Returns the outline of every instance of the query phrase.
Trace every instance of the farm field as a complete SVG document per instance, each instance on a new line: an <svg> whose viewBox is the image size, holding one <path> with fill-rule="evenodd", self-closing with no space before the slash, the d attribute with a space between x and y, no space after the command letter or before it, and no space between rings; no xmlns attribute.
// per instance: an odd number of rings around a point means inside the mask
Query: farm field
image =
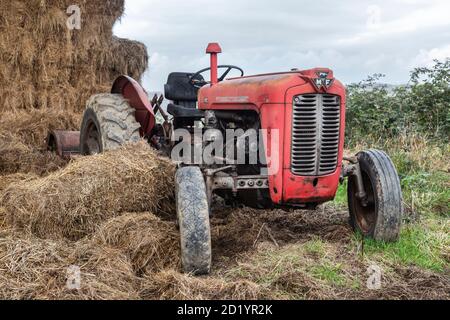
<svg viewBox="0 0 450 320"><path fill-rule="evenodd" d="M379 85L383 76L375 75L360 83L348 85L347 136L346 155L373 148L385 150L391 156L400 176L405 210L400 240L395 243L379 243L355 234L349 224L346 184L341 186L334 201L320 206L315 210L256 210L244 207L232 208L217 200L211 222L213 253L213 270L209 276L194 277L181 272L179 231L177 227L174 190L175 164L161 156L143 141L95 156L63 159L45 150L48 131L58 129L79 130L86 101L92 94L109 92L112 81L123 73L140 80L148 66L149 58L144 44L112 35L112 26L124 13L124 0L82 2L84 6L93 6L102 15L74 36L65 26L67 16L60 11L72 2L63 0L12 1L0 3L0 222L0 299L137 299L194 299L274 299L287 300L339 299L450 299L450 60L436 61L433 67L412 69L410 84L392 89ZM24 19L30 16L36 18L27 24ZM80 279L74 280L73 273L80 272Z"/></svg>

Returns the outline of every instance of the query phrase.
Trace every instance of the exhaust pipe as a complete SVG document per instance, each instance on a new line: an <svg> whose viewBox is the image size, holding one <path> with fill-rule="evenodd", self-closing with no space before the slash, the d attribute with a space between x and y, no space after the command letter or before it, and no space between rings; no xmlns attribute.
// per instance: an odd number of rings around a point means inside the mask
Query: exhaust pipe
<svg viewBox="0 0 450 320"><path fill-rule="evenodd" d="M210 69L211 75L211 84L214 85L218 83L218 53L222 53L222 49L218 43L210 43L207 48L206 51L207 54L210 54L210 65L211 71Z"/></svg>
<svg viewBox="0 0 450 320"><path fill-rule="evenodd" d="M72 131L54 130L49 133L47 140L47 150L55 153L60 157L69 159L75 156L80 155L80 131Z"/></svg>

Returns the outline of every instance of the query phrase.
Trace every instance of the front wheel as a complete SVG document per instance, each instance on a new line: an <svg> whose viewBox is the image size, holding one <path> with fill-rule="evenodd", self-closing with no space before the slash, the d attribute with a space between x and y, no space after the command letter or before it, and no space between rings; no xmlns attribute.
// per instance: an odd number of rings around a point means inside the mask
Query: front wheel
<svg viewBox="0 0 450 320"><path fill-rule="evenodd" d="M402 194L399 178L394 165L387 154L378 150L361 151L357 156L361 171L362 179L366 195L365 199L359 199L357 195L358 191L356 177L350 175L348 187L348 197L350 216L350 223L354 230L360 232L365 236L380 241L392 242L398 240L400 232L403 211Z"/></svg>
<svg viewBox="0 0 450 320"><path fill-rule="evenodd" d="M209 206L205 182L200 168L196 167L185 167L179 169L176 174L176 201L177 215L180 232L181 244L181 251L183 270L186 273L190 273L196 275L202 275L210 273L212 252L211 245L211 238L209 214Z"/></svg>

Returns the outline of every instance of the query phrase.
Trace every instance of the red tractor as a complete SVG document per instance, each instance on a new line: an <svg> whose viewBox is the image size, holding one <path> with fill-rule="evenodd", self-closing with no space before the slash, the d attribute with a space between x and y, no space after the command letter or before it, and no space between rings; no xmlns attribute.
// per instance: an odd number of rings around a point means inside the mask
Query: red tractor
<svg viewBox="0 0 450 320"><path fill-rule="evenodd" d="M196 274L209 274L211 267L211 244L210 227L211 203L218 195L231 205L238 204L262 209L279 208L293 208L314 209L320 204L333 200L340 184L348 177L348 198L351 227L365 236L382 241L398 240L402 217L402 194L398 175L392 161L384 152L376 150L363 151L351 158L344 158L346 90L343 84L336 79L330 69L322 68L246 76L241 68L229 65L218 66L217 56L222 50L217 43L208 45L207 53L211 55L211 66L196 73L179 72L170 74L165 89L165 99L172 101L165 110L161 107L164 97L155 97L151 101L139 84L129 77L121 76L114 83L111 94L96 95L89 100L83 119L79 141L81 155L92 155L116 148L125 143L145 139L153 146L169 155L180 148L183 161L178 161L179 168L176 174L176 205L181 238L182 265L185 272ZM51 137L53 148L61 154L70 154L78 144L76 133L57 132ZM188 149L199 148L202 153L211 145L219 146L211 153L213 159L222 159L222 162L200 161ZM230 150L244 149L241 161L224 157L219 148ZM225 146L218 144L229 131L245 133L228 139ZM265 133L256 136L256 140L245 139L248 131ZM181 149L180 136L191 138ZM227 78L232 70L239 71L240 77ZM251 152L261 148L256 161ZM157 121L155 115L160 112L164 121ZM210 81L206 81L203 75L210 71ZM217 70L224 70L220 77ZM194 136L200 132L200 140Z"/></svg>

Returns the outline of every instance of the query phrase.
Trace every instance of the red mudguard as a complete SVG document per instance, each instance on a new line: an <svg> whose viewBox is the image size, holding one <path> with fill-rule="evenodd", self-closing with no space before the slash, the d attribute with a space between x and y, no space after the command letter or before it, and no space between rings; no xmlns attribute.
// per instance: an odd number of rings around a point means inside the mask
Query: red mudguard
<svg viewBox="0 0 450 320"><path fill-rule="evenodd" d="M139 83L130 77L126 76L119 76L115 81L112 88L111 93L116 94L121 94L129 103L136 111L135 116L137 121L141 126L141 136L146 136L150 135L156 123L154 111L151 105L148 97L146 92Z"/></svg>

